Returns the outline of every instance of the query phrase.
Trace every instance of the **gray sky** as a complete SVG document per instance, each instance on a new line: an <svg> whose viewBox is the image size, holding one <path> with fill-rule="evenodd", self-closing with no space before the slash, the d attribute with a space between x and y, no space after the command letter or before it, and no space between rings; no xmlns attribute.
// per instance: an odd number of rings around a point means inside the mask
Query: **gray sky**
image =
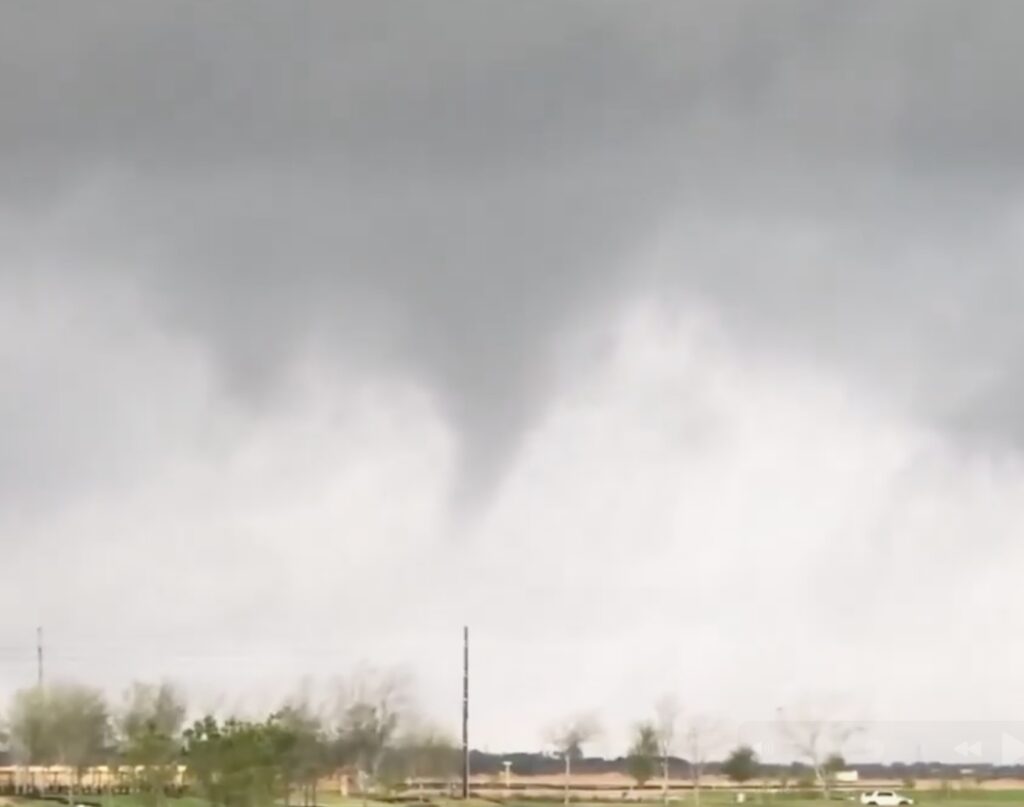
<svg viewBox="0 0 1024 807"><path fill-rule="evenodd" d="M495 749L539 745L550 722L581 709L602 713L608 753L663 692L736 728L817 693L870 721L1024 718L1019 686L1021 507L1024 210L1022 6L1014 2L389 2L36 2L0 6L0 533L5 543L0 682L7 689L33 681L32 630L46 625L50 673L119 687L134 677L172 675L204 703L267 704L307 674L324 681L364 660L414 669L426 711L456 726L460 624L474 626L476 742Z"/></svg>

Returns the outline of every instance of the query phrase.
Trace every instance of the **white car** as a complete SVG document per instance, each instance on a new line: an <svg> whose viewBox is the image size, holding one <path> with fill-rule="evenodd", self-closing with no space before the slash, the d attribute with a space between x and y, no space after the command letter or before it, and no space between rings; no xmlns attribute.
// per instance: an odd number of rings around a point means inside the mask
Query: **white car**
<svg viewBox="0 0 1024 807"><path fill-rule="evenodd" d="M913 800L894 791L888 790L876 790L860 794L860 803L863 805L870 805L873 807L901 807L904 805L913 805Z"/></svg>

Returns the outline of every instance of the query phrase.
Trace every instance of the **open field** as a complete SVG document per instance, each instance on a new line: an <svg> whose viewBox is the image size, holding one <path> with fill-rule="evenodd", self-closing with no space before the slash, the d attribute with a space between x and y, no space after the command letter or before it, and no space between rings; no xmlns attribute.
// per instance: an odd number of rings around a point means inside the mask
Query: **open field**
<svg viewBox="0 0 1024 807"><path fill-rule="evenodd" d="M904 791L919 805L933 805L937 807L974 807L988 805L1024 807L1024 789L996 791L976 790L946 794L940 791ZM859 791L837 794L830 801L814 796L791 793L747 793L745 807L838 807L856 804ZM726 807L737 804L736 792L711 791L700 793L700 807ZM562 804L559 799L543 800L526 799L519 801L513 798L502 802L506 807L549 807ZM587 802L574 799L571 803L576 807L606 807L610 804L638 804L635 800L615 800L601 799ZM676 807L695 807L695 800L691 794L685 797L677 797L670 803ZM661 805L660 801L654 798L645 800L640 804Z"/></svg>
<svg viewBox="0 0 1024 807"><path fill-rule="evenodd" d="M1024 786L1017 789L985 790L966 790L948 793L937 790L923 791L913 790L905 791L918 804L942 807L1024 807ZM860 791L850 791L827 801L817 797L802 796L794 793L747 793L745 804L749 807L839 807L854 804ZM444 797L432 797L430 803L445 807L561 807L562 799L553 797L541 799L531 798L472 798L466 801ZM329 794L317 800L324 807L385 807L395 807L391 803ZM737 804L735 791L727 792L720 790L701 792L700 807L729 807ZM589 800L573 797L571 807L609 807L613 805L636 805L638 801L607 798ZM671 803L675 807L696 807L692 793L683 797L674 797ZM660 805L660 800L651 797L640 804ZM134 807L134 805L113 805L109 807Z"/></svg>
<svg viewBox="0 0 1024 807"><path fill-rule="evenodd" d="M966 789L954 792L935 789L902 791L913 798L916 804L928 807L1024 807L1024 786L993 789ZM834 795L830 801L810 794L747 791L745 804L749 807L853 807L860 791L851 789ZM474 797L466 801L445 796L430 796L429 803L435 807L562 807L561 799L549 794L545 798L523 797L506 799ZM591 799L573 796L572 807L606 807L645 804L652 807L661 803L653 792L645 794L644 800L615 798L613 793ZM395 807L395 802L323 792L318 798L318 807ZM703 790L700 795L700 807L730 807L737 804L737 790ZM107 807L148 807L139 797L126 795L86 796L87 801ZM55 807L56 801L5 796L0 802L0 807ZM169 807L212 807L205 799L188 796L169 800ZM674 795L670 802L673 807L696 807L695 795L691 792L684 795Z"/></svg>

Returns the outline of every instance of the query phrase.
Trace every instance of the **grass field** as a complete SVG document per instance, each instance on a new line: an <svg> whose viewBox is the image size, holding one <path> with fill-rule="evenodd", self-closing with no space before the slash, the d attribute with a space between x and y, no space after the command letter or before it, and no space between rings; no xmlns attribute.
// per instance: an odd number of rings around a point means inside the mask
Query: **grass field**
<svg viewBox="0 0 1024 807"><path fill-rule="evenodd" d="M906 791L918 805L933 807L1024 807L1024 789L1016 790L965 790L947 793L942 791ZM793 794L766 794L752 793L747 796L745 807L839 807L856 805L856 793L849 793L845 799L827 799L802 797ZM433 797L430 803L438 807L562 807L561 799L510 799L506 800L474 798L465 801L443 797ZM359 797L345 797L334 794L323 794L318 800L319 807L397 807L394 803ZM572 800L572 807L661 807L658 800L634 801L616 801L612 800L584 801ZM708 791L701 794L700 807L727 807L737 804L735 792ZM141 800L133 796L89 796L88 801L98 801L105 807L147 807ZM55 807L55 802L29 799L11 798L6 800L12 807ZM183 797L171 800L170 807L210 807L209 803L199 797ZM672 801L673 807L696 807L692 794Z"/></svg>
<svg viewBox="0 0 1024 807"><path fill-rule="evenodd" d="M916 805L926 805L930 807L1014 807L1024 807L1024 790L1013 790L997 791L978 790L947 793L940 791L905 791L914 801ZM789 794L755 794L747 795L744 807L838 807L859 805L856 794L849 794L847 798L826 800L821 798L812 798ZM731 807L737 804L735 793L711 792L701 794L700 807ZM554 800L542 802L533 800L518 801L512 799L502 802L505 807L561 807L562 802ZM582 802L572 801L572 807L609 807L609 801ZM630 802L610 802L617 805L637 805L641 807L660 807L660 801ZM690 795L673 802L674 807L695 807L694 799ZM482 802L473 807L494 807L495 802ZM461 802L453 801L451 807L456 807Z"/></svg>

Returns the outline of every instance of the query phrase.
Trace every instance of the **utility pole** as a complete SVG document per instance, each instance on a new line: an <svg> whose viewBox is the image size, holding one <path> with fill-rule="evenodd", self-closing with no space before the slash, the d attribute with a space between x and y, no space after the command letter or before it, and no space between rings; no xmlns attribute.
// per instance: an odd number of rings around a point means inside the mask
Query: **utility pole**
<svg viewBox="0 0 1024 807"><path fill-rule="evenodd" d="M41 689L44 683L43 662L42 626L38 626L37 631L37 686Z"/></svg>
<svg viewBox="0 0 1024 807"><path fill-rule="evenodd" d="M463 688L462 711L462 750L463 754L462 777L462 799L469 799L469 785L470 767L468 730L469 720L469 633L468 626L465 626L463 636Z"/></svg>

